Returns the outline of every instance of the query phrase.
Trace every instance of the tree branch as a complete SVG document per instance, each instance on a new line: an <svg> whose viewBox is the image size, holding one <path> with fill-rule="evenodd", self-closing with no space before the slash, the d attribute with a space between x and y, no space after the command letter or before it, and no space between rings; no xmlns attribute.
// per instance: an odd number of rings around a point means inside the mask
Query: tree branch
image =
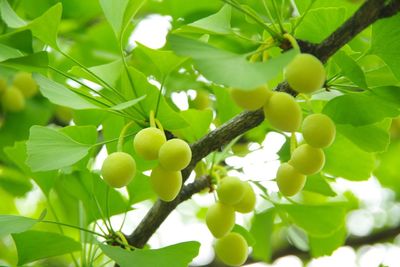
<svg viewBox="0 0 400 267"><path fill-rule="evenodd" d="M386 0L367 0L359 10L340 27L320 44L306 44L306 42L300 42L300 46L303 52L311 53L318 57L320 60L325 61L359 33L380 18L387 17L396 14L400 9L400 0L392 0L389 4L385 5ZM262 109L255 111L245 111L211 132L195 143L191 145L192 153L192 159L188 167L182 171L183 181L186 181L197 162L212 152L220 148L238 136L259 125L264 119L263 111ZM184 186L175 200L171 202L165 202L158 200L143 219L139 225L127 238L130 245L140 248L142 248L170 213L174 209L182 202L186 200L196 193L209 186L209 183L204 180L197 180L193 183ZM283 91L294 94L285 81L278 86L276 90Z"/></svg>

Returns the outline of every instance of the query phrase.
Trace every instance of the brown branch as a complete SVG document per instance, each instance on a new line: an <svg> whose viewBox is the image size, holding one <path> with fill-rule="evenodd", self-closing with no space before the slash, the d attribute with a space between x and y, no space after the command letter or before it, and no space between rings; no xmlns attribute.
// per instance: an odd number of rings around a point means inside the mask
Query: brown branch
<svg viewBox="0 0 400 267"><path fill-rule="evenodd" d="M304 42L299 42L304 52L311 53L317 56L320 60L325 61L332 55L364 29L380 18L390 16L396 14L400 9L400 0L393 0L387 5L385 5L386 0L368 0L359 10L340 27L320 44L311 45ZM262 110L252 111L253 112L245 111L218 128L212 131L191 146L193 157L189 166L182 171L183 180L186 181L197 162L212 152L220 148L238 136L259 125L264 119ZM128 242L133 246L140 248L144 246L172 210L176 208L179 204L209 185L204 182L196 181L194 183L184 186L182 190L175 200L169 203L158 200L143 219L139 225L127 238ZM285 82L277 86L277 90L290 93L294 93Z"/></svg>

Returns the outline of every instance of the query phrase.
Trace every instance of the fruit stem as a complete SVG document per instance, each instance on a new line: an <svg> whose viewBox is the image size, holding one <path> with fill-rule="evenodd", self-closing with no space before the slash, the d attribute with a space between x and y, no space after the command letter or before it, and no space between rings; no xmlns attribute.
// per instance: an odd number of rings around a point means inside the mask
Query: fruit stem
<svg viewBox="0 0 400 267"><path fill-rule="evenodd" d="M151 110L150 113L150 127L152 127L156 128L155 118L155 114L153 110Z"/></svg>
<svg viewBox="0 0 400 267"><path fill-rule="evenodd" d="M290 149L291 155L295 149L296 149L298 144L297 143L297 139L295 133L293 133L295 132L291 133L290 145Z"/></svg>
<svg viewBox="0 0 400 267"><path fill-rule="evenodd" d="M133 121L131 121L125 125L122 129L119 136L117 146L117 150L118 152L122 152L123 151L123 147L124 139L126 132L131 125L133 125Z"/></svg>
<svg viewBox="0 0 400 267"><path fill-rule="evenodd" d="M286 33L282 36L289 41L293 48L300 51L300 47L299 46L296 39L290 34L288 33Z"/></svg>
<svg viewBox="0 0 400 267"><path fill-rule="evenodd" d="M157 119L155 119L155 123L159 129L163 132L164 132L163 126L162 126L161 122Z"/></svg>

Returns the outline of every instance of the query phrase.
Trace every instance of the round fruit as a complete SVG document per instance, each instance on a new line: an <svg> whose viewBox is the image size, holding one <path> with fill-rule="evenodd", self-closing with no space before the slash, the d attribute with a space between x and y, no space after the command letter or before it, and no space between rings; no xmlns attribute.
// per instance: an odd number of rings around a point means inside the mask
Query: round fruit
<svg viewBox="0 0 400 267"><path fill-rule="evenodd" d="M300 191L301 191L305 184L306 180L306 176L298 172L294 167L287 163L282 163L277 172L276 179L277 184L280 191L283 195L288 196L292 196L296 194Z"/></svg>
<svg viewBox="0 0 400 267"><path fill-rule="evenodd" d="M172 171L166 170L161 166L159 165L152 170L150 177L150 181L153 189L160 199L164 201L169 202L175 199L179 192L181 188L182 184L182 177L180 171Z"/></svg>
<svg viewBox="0 0 400 267"><path fill-rule="evenodd" d="M136 162L130 154L123 152L114 152L107 157L104 161L101 169L101 173L105 181L111 186L115 188L120 188L125 186L129 184L134 177L136 172Z"/></svg>
<svg viewBox="0 0 400 267"><path fill-rule="evenodd" d="M210 231L214 237L219 238L224 236L232 230L235 224L235 211L233 207L229 205L224 204L220 202L218 202L208 208L206 215L206 223Z"/></svg>
<svg viewBox="0 0 400 267"><path fill-rule="evenodd" d="M236 211L242 213L248 213L254 210L256 203L256 196L253 189L249 183L244 183L245 191L244 197L238 203L233 206Z"/></svg>
<svg viewBox="0 0 400 267"><path fill-rule="evenodd" d="M306 117L303 122L302 126L302 130L303 136L306 142L311 146L318 148L324 148L330 146L333 142L335 138L336 132L336 128L334 122L327 116L323 114L313 114Z"/></svg>
<svg viewBox="0 0 400 267"><path fill-rule="evenodd" d="M245 183L239 179L235 177L228 177L230 176L222 178L221 180L217 190L218 197L220 202L230 205L234 205L240 202L245 195L246 187L245 188Z"/></svg>
<svg viewBox="0 0 400 267"><path fill-rule="evenodd" d="M248 246L246 241L239 233L232 232L216 241L215 251L218 258L224 263L230 266L239 266L245 263L248 255Z"/></svg>
<svg viewBox="0 0 400 267"><path fill-rule="evenodd" d="M190 102L191 106L194 108L201 110L203 110L209 107L210 107L211 103L210 97L208 92L204 90L198 90L197 93L196 97L192 100Z"/></svg>
<svg viewBox="0 0 400 267"><path fill-rule="evenodd" d="M20 90L13 86L11 86L5 91L2 97L2 101L3 109L10 112L17 112L21 111L25 108L26 102L24 97Z"/></svg>
<svg viewBox="0 0 400 267"><path fill-rule="evenodd" d="M231 89L231 95L237 105L242 108L248 110L256 110L262 107L268 100L272 93L273 92L268 89L266 85L258 87L257 88L253 90L249 90Z"/></svg>
<svg viewBox="0 0 400 267"><path fill-rule="evenodd" d="M158 156L160 164L167 170L174 171L179 171L187 167L191 160L192 155L190 147L186 142L180 139L175 138L167 141L160 148Z"/></svg>
<svg viewBox="0 0 400 267"><path fill-rule="evenodd" d="M264 107L264 111L265 117L271 125L279 130L289 132L293 132L297 131L301 124L302 118L302 113L301 109L299 105L296 101L294 97L286 93L280 92L274 92L267 103Z"/></svg>
<svg viewBox="0 0 400 267"><path fill-rule="evenodd" d="M1 77L0 78L0 96L4 93L7 88L7 80L5 78Z"/></svg>
<svg viewBox="0 0 400 267"><path fill-rule="evenodd" d="M149 127L141 130L136 135L134 139L134 146L136 153L142 157L147 160L154 160L158 158L159 151L161 146L166 142L166 138L164 132L157 128L153 127Z"/></svg>
<svg viewBox="0 0 400 267"><path fill-rule="evenodd" d="M326 78L326 75L324 67L320 60L314 56L310 54L302 53L304 54L298 54L288 65L285 70L285 76L289 85L290 85L292 89L300 93L311 93L322 88Z"/></svg>
<svg viewBox="0 0 400 267"><path fill-rule="evenodd" d="M55 110L55 116L57 119L59 121L65 124L67 124L72 120L73 114L73 110L70 108L62 106L57 106Z"/></svg>
<svg viewBox="0 0 400 267"><path fill-rule="evenodd" d="M289 163L297 170L301 173L305 175L312 175L318 173L323 167L325 163L325 156L323 150L319 148L314 148L307 144L303 144L295 149L292 154Z"/></svg>
<svg viewBox="0 0 400 267"><path fill-rule="evenodd" d="M29 98L33 96L38 93L38 88L37 84L33 78L32 79L32 74L27 72L19 72L15 74L14 78L13 85L17 87L21 90L22 94L27 98Z"/></svg>

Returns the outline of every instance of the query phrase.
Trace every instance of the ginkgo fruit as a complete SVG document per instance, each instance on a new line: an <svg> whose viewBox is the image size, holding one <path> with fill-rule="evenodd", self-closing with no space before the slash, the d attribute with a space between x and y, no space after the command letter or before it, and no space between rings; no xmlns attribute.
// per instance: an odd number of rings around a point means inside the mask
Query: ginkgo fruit
<svg viewBox="0 0 400 267"><path fill-rule="evenodd" d="M233 206L236 211L242 213L248 213L254 210L256 203L256 196L253 189L249 183L244 183L245 192L243 198L237 203Z"/></svg>
<svg viewBox="0 0 400 267"><path fill-rule="evenodd" d="M1 77L0 78L0 98L1 96L5 91L7 88L7 80L5 78Z"/></svg>
<svg viewBox="0 0 400 267"><path fill-rule="evenodd" d="M71 108L63 106L57 106L55 109L55 116L57 119L59 121L65 124L67 124L72 120L73 116L73 111Z"/></svg>
<svg viewBox="0 0 400 267"><path fill-rule="evenodd" d="M279 190L283 195L288 196L292 196L296 194L302 190L305 184L306 180L306 176L302 174L298 171L291 165L288 163L283 163L278 169L276 177L276 180Z"/></svg>
<svg viewBox="0 0 400 267"><path fill-rule="evenodd" d="M4 110L11 112L18 112L22 111L25 107L26 106L26 102L24 97L20 90L13 86L11 86L6 89L2 96L2 105Z"/></svg>
<svg viewBox="0 0 400 267"><path fill-rule="evenodd" d="M208 208L206 215L206 223L208 228L215 238L219 238L224 236L232 230L235 224L235 211L233 207L229 205L224 204L219 201Z"/></svg>
<svg viewBox="0 0 400 267"><path fill-rule="evenodd" d="M285 77L288 83L292 89L300 93L311 93L322 88L326 78L326 74L325 69L322 63L319 59L314 56L310 54L303 53L295 56L295 57L288 65L285 70Z"/></svg>
<svg viewBox="0 0 400 267"><path fill-rule="evenodd" d="M153 127L149 127L141 130L135 135L134 142L134 147L137 154L147 160L154 160L158 158L159 151L161 146L166 142L166 138L164 132L157 128Z"/></svg>
<svg viewBox="0 0 400 267"><path fill-rule="evenodd" d="M159 149L158 158L160 163L164 169L172 171L179 171L187 167L191 160L192 155L190 147L186 142L180 139L177 138L166 141Z"/></svg>
<svg viewBox="0 0 400 267"><path fill-rule="evenodd" d="M269 98L272 94L272 91L269 90L267 86L263 85L256 88L252 90L244 90L233 88L230 92L233 99L238 106L244 109L249 110L256 110L262 107L267 102Z"/></svg>
<svg viewBox="0 0 400 267"><path fill-rule="evenodd" d="M303 122L302 127L302 133L305 140L309 145L318 148L322 148L329 147L333 142L335 138L336 132L336 127L333 121L327 115L321 114L313 114L306 117Z"/></svg>
<svg viewBox="0 0 400 267"><path fill-rule="evenodd" d="M233 232L217 240L215 247L215 251L218 258L224 263L230 266L239 266L245 263L248 256L248 245L244 237L237 233Z"/></svg>
<svg viewBox="0 0 400 267"><path fill-rule="evenodd" d="M38 86L36 82L32 77L32 74L27 72L19 72L14 75L13 85L17 87L27 99L37 94L38 90Z"/></svg>
<svg viewBox="0 0 400 267"><path fill-rule="evenodd" d="M169 202L175 199L179 192L181 188L182 184L182 176L180 171L170 171L163 168L162 166L158 165L152 171L150 177L150 181L153 189L160 199L164 201Z"/></svg>
<svg viewBox="0 0 400 267"><path fill-rule="evenodd" d="M104 161L101 170L101 174L104 180L111 186L115 188L119 188L123 187L127 185L131 182L134 177L136 173L136 163L134 159L130 154L123 152L114 152L109 155Z"/></svg>
<svg viewBox="0 0 400 267"><path fill-rule="evenodd" d="M325 163L325 156L323 150L319 148L315 148L307 144L303 144L296 148L293 152L289 161L292 166L301 173L305 175L312 175L317 173L322 170Z"/></svg>
<svg viewBox="0 0 400 267"><path fill-rule="evenodd" d="M219 201L225 204L232 205L239 203L241 201L245 194L246 189L245 187L245 183L238 178L236 177L232 177L228 176L221 179L221 180L217 190L218 197Z"/></svg>
<svg viewBox="0 0 400 267"><path fill-rule="evenodd" d="M266 120L274 127L279 130L289 132L294 132L298 130L301 124L302 120L302 113L301 109L299 105L296 101L294 97L286 93L280 92L274 92L267 103L264 106L264 112Z"/></svg>
<svg viewBox="0 0 400 267"><path fill-rule="evenodd" d="M210 107L211 103L210 95L207 91L203 90L198 90L196 96L193 100L190 101L191 107L201 110L203 110L209 107Z"/></svg>

